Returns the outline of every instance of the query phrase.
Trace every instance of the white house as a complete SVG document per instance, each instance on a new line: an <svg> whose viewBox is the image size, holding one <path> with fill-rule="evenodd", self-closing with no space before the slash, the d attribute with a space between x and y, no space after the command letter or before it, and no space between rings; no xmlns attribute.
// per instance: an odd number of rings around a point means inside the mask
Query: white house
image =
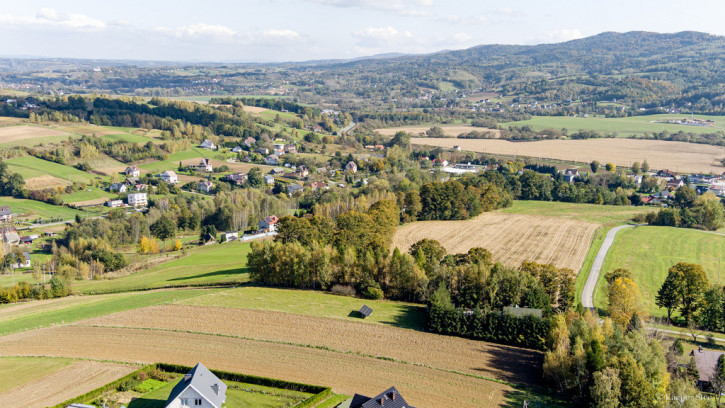
<svg viewBox="0 0 725 408"><path fill-rule="evenodd" d="M243 151L242 147L241 146L237 146L233 148L230 150L234 153L239 153Z"/></svg>
<svg viewBox="0 0 725 408"><path fill-rule="evenodd" d="M140 175L140 170L138 167L134 166L131 166L126 168L125 173L127 177L139 177Z"/></svg>
<svg viewBox="0 0 725 408"><path fill-rule="evenodd" d="M258 230L264 232L272 232L276 231L276 227L279 220L278 217L274 216L270 216L268 217L264 217L258 224Z"/></svg>
<svg viewBox="0 0 725 408"><path fill-rule="evenodd" d="M127 186L123 183L114 183L110 185L109 190L109 191L114 192L112 191L117 191L120 193L125 193L127 190Z"/></svg>
<svg viewBox="0 0 725 408"><path fill-rule="evenodd" d="M165 404L165 408L221 408L225 402L227 386L220 379L199 362L189 373L185 374L183 378L172 390Z"/></svg>
<svg viewBox="0 0 725 408"><path fill-rule="evenodd" d="M205 139L199 146L199 147L213 150L216 149L216 145L211 141L209 139Z"/></svg>
<svg viewBox="0 0 725 408"><path fill-rule="evenodd" d="M107 207L116 208L124 206L122 200L111 200L109 202L108 200L105 204Z"/></svg>
<svg viewBox="0 0 725 408"><path fill-rule="evenodd" d="M213 167L209 159L204 157L196 167L197 171L201 172L205 172L209 173L213 171Z"/></svg>
<svg viewBox="0 0 725 408"><path fill-rule="evenodd" d="M275 180L273 176L269 175L264 175L264 180L265 184L271 185L275 184Z"/></svg>
<svg viewBox="0 0 725 408"><path fill-rule="evenodd" d="M26 251L22 252L22 257L16 257L17 262L11 265L12 268L15 269L23 268L27 268L31 267L31 255Z"/></svg>
<svg viewBox="0 0 725 408"><path fill-rule="evenodd" d="M279 163L279 158L276 154L272 154L265 159L265 163L269 165L278 165Z"/></svg>
<svg viewBox="0 0 725 408"><path fill-rule="evenodd" d="M221 240L225 242L228 242L233 241L239 239L239 232L225 232L221 233Z"/></svg>
<svg viewBox="0 0 725 408"><path fill-rule="evenodd" d="M127 202L129 206L137 207L141 206L145 207L148 203L147 198L147 193L132 193L127 196Z"/></svg>
<svg viewBox="0 0 725 408"><path fill-rule="evenodd" d="M12 211L9 206L0 206L0 222L8 222L12 220L12 215L13 215Z"/></svg>
<svg viewBox="0 0 725 408"><path fill-rule="evenodd" d="M178 181L178 177L174 171L170 170L163 173L162 172L159 176L161 179L163 181L170 184L176 184Z"/></svg>

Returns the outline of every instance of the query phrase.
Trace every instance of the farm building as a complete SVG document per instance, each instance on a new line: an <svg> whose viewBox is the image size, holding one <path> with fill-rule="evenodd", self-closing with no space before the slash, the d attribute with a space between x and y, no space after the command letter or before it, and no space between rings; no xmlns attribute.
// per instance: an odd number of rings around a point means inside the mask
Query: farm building
<svg viewBox="0 0 725 408"><path fill-rule="evenodd" d="M209 193L213 192L213 191L215 184L210 181L203 181L205 182L201 182L197 183L197 186L200 192Z"/></svg>
<svg viewBox="0 0 725 408"><path fill-rule="evenodd" d="M128 195L127 200L128 205L136 207L141 206L145 207L148 203L147 198L147 193L133 193Z"/></svg>
<svg viewBox="0 0 725 408"><path fill-rule="evenodd" d="M120 193L124 193L127 191L127 187L125 184L121 183L112 183L109 187L109 191L114 192L112 191L116 191Z"/></svg>
<svg viewBox="0 0 725 408"><path fill-rule="evenodd" d="M20 244L27 245L32 245L37 236L36 235L34 239L34 236L21 236L19 240Z"/></svg>
<svg viewBox="0 0 725 408"><path fill-rule="evenodd" d="M380 394L371 398L356 393L350 401L349 408L376 408L380 407L391 408L415 408L407 403L402 396L396 389L395 387L391 387Z"/></svg>
<svg viewBox="0 0 725 408"><path fill-rule="evenodd" d="M12 220L12 216L13 214L9 206L0 206L0 222L8 222Z"/></svg>
<svg viewBox="0 0 725 408"><path fill-rule="evenodd" d="M227 388L226 384L199 362L189 373L185 374L183 378L172 390L165 404L165 408L199 407L202 408L221 408L226 400L226 392Z"/></svg>
<svg viewBox="0 0 725 408"><path fill-rule="evenodd" d="M258 226L258 230L262 232L275 232L277 224L279 220L277 216L268 216L259 221Z"/></svg>
<svg viewBox="0 0 725 408"><path fill-rule="evenodd" d="M358 170L358 168L355 162L354 161L350 161L346 164L345 169L347 171L351 171L349 172L356 173Z"/></svg>
<svg viewBox="0 0 725 408"><path fill-rule="evenodd" d="M199 146L201 148L209 149L213 150L216 149L216 145L211 141L209 139L205 139Z"/></svg>
<svg viewBox="0 0 725 408"><path fill-rule="evenodd" d="M159 178L163 181L170 184L176 184L178 181L178 177L174 171L170 170L164 172L159 175Z"/></svg>
<svg viewBox="0 0 725 408"><path fill-rule="evenodd" d="M227 242L231 241L236 240L240 237L238 232L223 232L225 233L221 233L221 238L222 242Z"/></svg>
<svg viewBox="0 0 725 408"><path fill-rule="evenodd" d="M138 167L134 166L131 166L126 168L125 173L127 177L139 177L140 175L140 170Z"/></svg>
<svg viewBox="0 0 725 408"><path fill-rule="evenodd" d="M209 159L204 157L196 167L197 172L206 172L208 173L213 171L213 167Z"/></svg>
<svg viewBox="0 0 725 408"><path fill-rule="evenodd" d="M269 174L274 175L284 175L285 171L283 168L272 168L274 169L270 170Z"/></svg>

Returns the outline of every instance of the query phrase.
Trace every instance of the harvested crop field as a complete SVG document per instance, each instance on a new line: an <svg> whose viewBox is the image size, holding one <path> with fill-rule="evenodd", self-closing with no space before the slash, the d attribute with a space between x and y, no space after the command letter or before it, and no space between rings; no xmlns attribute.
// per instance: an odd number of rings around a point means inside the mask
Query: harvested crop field
<svg viewBox="0 0 725 408"><path fill-rule="evenodd" d="M458 124L460 125L435 125L441 128L446 136L454 138L463 133L468 133L472 131L487 132L494 132L498 138L499 130L480 127L475 127L468 125ZM404 131L415 136L423 134L433 126L404 126L402 127L388 128L376 129L375 131L385 136L393 136L400 131Z"/></svg>
<svg viewBox="0 0 725 408"><path fill-rule="evenodd" d="M121 133L120 131L103 127L101 126L89 124L66 124L57 126L57 128L67 132L74 133L82 135L93 135L100 136L111 135Z"/></svg>
<svg viewBox="0 0 725 408"><path fill-rule="evenodd" d="M85 393L123 376L137 369L134 365L89 361L79 361L43 376L12 388L0 394L0 401L3 401L3 407L14 408L27 408L51 406Z"/></svg>
<svg viewBox="0 0 725 408"><path fill-rule="evenodd" d="M50 188L60 187L64 187L68 186L72 184L67 180L57 177L49 175L42 176L30 178L25 180L25 185L27 189L32 190L40 190Z"/></svg>
<svg viewBox="0 0 725 408"><path fill-rule="evenodd" d="M58 326L0 337L0 353L6 355L26 355L49 354L101 360L121 360L140 363L165 362L189 365L202 361L207 367L308 383L330 385L334 391L349 394L356 392L373 395L393 384L406 396L410 395L409 402L421 406L495 407L505 405L518 391L510 385L451 372L441 369L311 347L227 336L164 330L117 327L73 326ZM506 361L507 354L491 353L504 364L513 365L513 361ZM400 345L407 344L407 332L397 340ZM197 320L209 319L209 315L198 315ZM228 321L221 326L234 326ZM375 326L380 330L384 330L384 326Z"/></svg>
<svg viewBox="0 0 725 408"><path fill-rule="evenodd" d="M634 162L646 160L653 169L669 169L681 172L720 174L725 169L719 161L725 157L725 147L681 142L616 138L577 140L546 140L530 142L513 142L504 140L484 139L451 139L429 138L411 138L412 144L451 148L457 144L464 150L476 152L514 156L524 156L582 162L597 160L603 163L611 162L619 166L629 167Z"/></svg>
<svg viewBox="0 0 725 408"><path fill-rule="evenodd" d="M70 135L66 132L50 128L25 125L21 125L19 126L9 126L0 128L0 143L8 143L22 140L54 136Z"/></svg>
<svg viewBox="0 0 725 408"><path fill-rule="evenodd" d="M267 108L252 106L246 106L246 104L243 108L244 111L251 113L259 113L264 112L270 110Z"/></svg>
<svg viewBox="0 0 725 408"><path fill-rule="evenodd" d="M534 261L539 263L552 264L560 268L569 268L575 271L579 271L589 248L593 235L599 224L569 219L515 214L485 213L473 219L462 221L424 221L407 224L397 229L393 237L393 247L397 247L402 251L406 251L416 242L425 238L434 239L440 242L449 253L464 253L473 247L482 247L488 249L493 255L494 261L500 262L508 266L517 267L524 261Z"/></svg>

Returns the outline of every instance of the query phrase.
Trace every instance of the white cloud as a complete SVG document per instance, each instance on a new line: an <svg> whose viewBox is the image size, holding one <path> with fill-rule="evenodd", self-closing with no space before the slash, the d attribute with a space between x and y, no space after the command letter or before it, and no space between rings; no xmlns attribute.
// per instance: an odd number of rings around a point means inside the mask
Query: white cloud
<svg viewBox="0 0 725 408"><path fill-rule="evenodd" d="M331 6L345 8L358 8L389 12L405 16L429 16L430 12L424 9L434 5L434 0L310 0L316 3Z"/></svg>
<svg viewBox="0 0 725 408"><path fill-rule="evenodd" d="M276 40L297 41L302 39L302 36L298 33L292 30L288 29L270 29L262 32L262 37L271 40Z"/></svg>
<svg viewBox="0 0 725 408"><path fill-rule="evenodd" d="M463 17L455 15L449 15L447 16L438 18L437 20L453 24L457 24L476 25L485 24L489 23L489 18L482 16L467 16Z"/></svg>
<svg viewBox="0 0 725 408"><path fill-rule="evenodd" d="M563 42L583 38L584 36L579 29L570 29L561 29L552 31L548 33L544 36L544 40L550 42Z"/></svg>
<svg viewBox="0 0 725 408"><path fill-rule="evenodd" d="M453 39L458 42L464 43L469 42L472 38L471 36L465 33L460 32L455 34L454 33Z"/></svg>
<svg viewBox="0 0 725 408"><path fill-rule="evenodd" d="M402 37L409 38L413 35L408 31L400 32L393 27L389 26L387 27L369 27L362 30L358 31L353 34L356 37L364 39L380 40L387 41Z"/></svg>
<svg viewBox="0 0 725 408"><path fill-rule="evenodd" d="M17 16L6 14L0 14L0 24L8 26L22 26L43 27L76 30L101 30L106 28L106 24L102 21L83 14L75 13L63 13L51 8L41 8L37 13L35 17Z"/></svg>

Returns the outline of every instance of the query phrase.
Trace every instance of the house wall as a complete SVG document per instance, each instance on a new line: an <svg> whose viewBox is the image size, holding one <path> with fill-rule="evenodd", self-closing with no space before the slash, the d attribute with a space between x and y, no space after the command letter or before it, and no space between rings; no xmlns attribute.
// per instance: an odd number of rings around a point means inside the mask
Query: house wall
<svg viewBox="0 0 725 408"><path fill-rule="evenodd" d="M174 401L167 405L168 408L216 408L206 400L197 393L195 389L191 387L189 387L181 393ZM202 405L194 405L195 401L194 400L200 397ZM181 402L182 399L188 399L188 405L182 405Z"/></svg>

